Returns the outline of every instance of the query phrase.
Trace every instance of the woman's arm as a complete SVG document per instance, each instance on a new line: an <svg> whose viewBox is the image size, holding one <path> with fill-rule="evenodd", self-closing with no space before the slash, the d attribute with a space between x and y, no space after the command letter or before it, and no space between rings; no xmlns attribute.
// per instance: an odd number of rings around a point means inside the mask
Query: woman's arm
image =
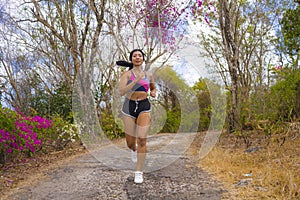
<svg viewBox="0 0 300 200"><path fill-rule="evenodd" d="M150 81L150 96L154 98L156 97L156 88L155 84L154 79L151 73L148 73L148 74Z"/></svg>
<svg viewBox="0 0 300 200"><path fill-rule="evenodd" d="M134 80L129 84L127 84L128 81L130 77L131 73L131 71L125 71L127 72L123 73L120 79L119 86L119 93L122 97L124 95L131 90L134 86L142 77L141 75L137 76L135 80Z"/></svg>

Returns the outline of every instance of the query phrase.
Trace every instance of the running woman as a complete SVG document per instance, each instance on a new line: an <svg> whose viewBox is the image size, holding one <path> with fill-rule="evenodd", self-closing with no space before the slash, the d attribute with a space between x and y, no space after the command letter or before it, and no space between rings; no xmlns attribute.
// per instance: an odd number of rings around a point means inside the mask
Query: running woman
<svg viewBox="0 0 300 200"><path fill-rule="evenodd" d="M143 71L142 66L145 60L145 55L141 49L135 49L130 52L129 60L132 62L128 64L133 67L121 75L119 86L119 92L121 96L125 96L125 100L122 108L123 118L122 116L125 131L127 146L131 149L132 153L132 161L137 162L136 169L134 173L134 183L143 183L143 167L146 156L146 144L147 136L151 121L150 113L152 108L148 99L148 93L150 90L150 96L156 98L156 89L153 77L150 72Z"/></svg>

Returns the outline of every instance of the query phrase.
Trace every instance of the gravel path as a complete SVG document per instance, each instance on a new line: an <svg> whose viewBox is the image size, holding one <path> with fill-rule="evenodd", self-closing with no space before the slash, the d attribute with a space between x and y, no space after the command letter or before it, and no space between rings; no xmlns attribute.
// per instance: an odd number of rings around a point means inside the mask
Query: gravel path
<svg viewBox="0 0 300 200"><path fill-rule="evenodd" d="M161 199L168 200L220 200L224 191L220 184L216 181L207 173L197 166L198 160L185 153L180 155L169 165L157 170L149 170L144 173L144 183L136 185L133 181L133 169L131 165L127 165L122 169L117 169L101 162L90 153L78 156L54 170L47 172L44 177L29 184L15 189L6 199L28 200L26 199L41 200L70 200L97 199L101 200L114 199L120 199L124 200L129 199L144 200L142 199L157 200ZM152 143L159 144L158 140L166 142L166 137L157 137ZM120 158L120 164L131 159L127 158ZM149 153L151 160L158 158L155 152L152 157ZM124 144L121 144L121 148L126 149ZM148 161L149 169L152 169L149 163ZM153 145L151 149L155 149ZM148 143L151 144L151 139ZM175 152L172 152L173 157ZM116 163L116 160L111 161ZM106 152L112 152L111 150Z"/></svg>

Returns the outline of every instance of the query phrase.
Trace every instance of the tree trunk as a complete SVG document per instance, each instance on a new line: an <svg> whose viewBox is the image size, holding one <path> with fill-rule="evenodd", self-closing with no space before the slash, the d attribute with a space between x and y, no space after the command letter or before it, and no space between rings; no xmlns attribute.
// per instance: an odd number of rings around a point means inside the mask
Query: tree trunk
<svg viewBox="0 0 300 200"><path fill-rule="evenodd" d="M229 12L229 8L228 1L226 0L219 0L220 6L220 17L219 15L220 23L220 28L223 40L223 42L225 50L225 54L226 58L231 79L231 85L230 89L231 99L231 106L229 116L229 127L228 127L230 132L238 130L240 130L239 116L238 105L238 69L239 65L238 56L239 53L237 48L236 41L233 40L233 36L231 34L232 23Z"/></svg>

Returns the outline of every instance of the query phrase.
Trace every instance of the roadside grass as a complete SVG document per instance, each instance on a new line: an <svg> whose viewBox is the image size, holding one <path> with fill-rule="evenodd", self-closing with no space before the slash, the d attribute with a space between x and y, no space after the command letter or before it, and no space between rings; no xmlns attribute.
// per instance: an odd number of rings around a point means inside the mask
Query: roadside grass
<svg viewBox="0 0 300 200"><path fill-rule="evenodd" d="M252 142L251 147L261 147L256 152L245 152L246 149L242 141L238 141L234 136L227 134L222 134L218 143L210 153L204 159L200 161L200 166L217 177L224 185L224 186L229 192L224 195L222 199L236 199L240 200L244 199L251 200L269 199L284 200L293 200L300 199L300 135L298 131L297 137L287 137L284 143L282 145L282 137L275 136L270 138L263 138L257 135L251 138Z"/></svg>

